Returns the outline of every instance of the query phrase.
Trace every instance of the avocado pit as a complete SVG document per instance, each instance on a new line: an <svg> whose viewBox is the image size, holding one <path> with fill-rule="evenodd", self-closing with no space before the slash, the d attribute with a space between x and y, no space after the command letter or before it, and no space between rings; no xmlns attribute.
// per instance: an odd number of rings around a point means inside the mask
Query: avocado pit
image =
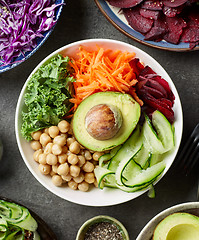
<svg viewBox="0 0 199 240"><path fill-rule="evenodd" d="M122 115L120 111L116 106L104 104L98 104L90 109L86 115L85 120L85 126L88 133L94 138L98 140L105 140L113 138L117 133L121 127L122 123Z"/></svg>

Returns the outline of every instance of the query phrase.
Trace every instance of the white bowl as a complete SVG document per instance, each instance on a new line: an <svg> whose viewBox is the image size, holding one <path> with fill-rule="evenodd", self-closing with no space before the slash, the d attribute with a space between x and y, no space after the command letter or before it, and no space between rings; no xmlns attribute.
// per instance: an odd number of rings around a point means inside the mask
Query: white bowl
<svg viewBox="0 0 199 240"><path fill-rule="evenodd" d="M199 202L186 202L188 203L184 203L176 205L165 210L156 215L155 217L150 220L140 233L136 239L137 240L151 240L154 231L159 222L163 220L166 217L174 213L179 212L185 212L197 215L198 217L199 215Z"/></svg>
<svg viewBox="0 0 199 240"><path fill-rule="evenodd" d="M122 42L114 40L102 39L91 39L77 42L67 45L57 50L45 58L32 72L24 85L19 97L16 110L15 123L15 128L17 141L19 148L21 154L25 163L31 172L40 183L46 188L58 196L66 200L79 204L91 206L106 206L113 205L125 202L135 198L143 194L146 190L133 193L129 193L116 189L106 188L103 190L97 189L93 189L89 192L75 191L65 187L57 187L53 185L49 177L43 175L39 172L38 168L38 164L33 159L33 151L30 146L30 144L22 137L21 132L21 123L22 115L21 117L22 108L24 104L24 96L27 84L30 79L30 76L45 62L50 58L56 54L61 53L70 56L74 56L78 52L79 46L83 46L88 47L92 50L96 49L97 46L101 46L106 49L110 49L114 50L119 49L123 51L135 52L137 57L145 64L150 66L154 71L165 79L169 84L176 98L175 103L173 109L175 113L175 122L174 122L176 138L176 143L175 148L166 158L166 167L162 175L162 178L170 167L174 160L178 150L181 141L182 133L183 122L182 113L182 109L178 93L172 81L166 72L158 62L146 53L139 49L129 44Z"/></svg>

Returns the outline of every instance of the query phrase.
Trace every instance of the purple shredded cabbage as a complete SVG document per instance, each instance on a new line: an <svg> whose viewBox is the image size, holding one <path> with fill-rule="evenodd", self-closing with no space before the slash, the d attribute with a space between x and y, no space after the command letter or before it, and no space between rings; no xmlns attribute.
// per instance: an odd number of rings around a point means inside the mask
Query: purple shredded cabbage
<svg viewBox="0 0 199 240"><path fill-rule="evenodd" d="M36 39L39 37L43 37L43 33L48 30L52 28L56 22L55 15L55 8L61 4L53 4L51 0L0 0L0 64L7 65L14 61L12 60L20 55L25 56L26 52L30 51L36 47Z"/></svg>

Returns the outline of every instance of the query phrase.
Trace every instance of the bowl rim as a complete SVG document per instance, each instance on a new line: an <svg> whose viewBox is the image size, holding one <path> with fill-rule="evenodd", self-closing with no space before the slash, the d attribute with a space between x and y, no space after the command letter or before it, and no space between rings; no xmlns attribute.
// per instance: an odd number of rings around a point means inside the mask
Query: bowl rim
<svg viewBox="0 0 199 240"><path fill-rule="evenodd" d="M37 71L37 69L49 59L55 55L63 51L63 50L70 49L70 47L78 46L88 43L88 44L97 42L96 45L100 42L102 44L110 43L118 44L126 48L130 48L134 51L139 55L139 53L144 55L147 59L149 61L154 64L158 66L159 70L167 76L167 80L169 80L169 84L171 84L172 89L176 98L176 102L178 102L179 124L179 133L177 146L174 150L174 157L171 162L166 168L164 172L161 176L156 183L164 176L171 166L178 152L182 136L183 126L183 117L182 108L179 96L177 91L173 82L167 73L161 65L152 57L148 54L142 50L130 44L121 41L110 39L94 38L96 39L88 39L82 40L68 44L56 50L43 59L32 71L24 84L18 99L17 104L15 115L15 131L17 142L18 147L22 157L25 163L29 170L33 175L45 188L53 193L58 196L64 199L81 205L92 206L109 206L123 203L131 200L145 193L148 189L143 190L138 192L134 195L134 193L129 194L122 191L123 198L119 200L114 198L110 202L109 198L105 199L103 203L99 203L97 198L95 201L88 199L86 200L81 197L74 200L74 196L70 197L68 195L64 196L57 190L56 190L43 180L32 168L25 155L22 149L22 145L20 139L20 129L18 129L19 123L20 109L28 82L33 73ZM118 190L121 194L121 190L115 189ZM101 189L96 189L99 190Z"/></svg>
<svg viewBox="0 0 199 240"><path fill-rule="evenodd" d="M115 218L107 215L97 215L99 216L95 216L85 221L80 227L78 231L76 236L76 240L81 240L81 238L80 238L83 231L86 229L86 230L91 226L96 223L100 222L104 222L103 220L108 221L106 222L111 222L118 226L119 226L119 227L124 234L126 238L125 240L129 240L129 235L127 230L121 222Z"/></svg>
<svg viewBox="0 0 199 240"><path fill-rule="evenodd" d="M109 7L107 3L106 0L95 0L95 2L99 9L109 22L118 30L125 35L133 40L134 40L139 43L140 43L149 47L152 47L161 50L175 52L187 52L199 50L199 46L197 46L193 49L188 48L173 47L175 48L161 46L151 43L149 43L154 41L148 41L137 38L139 37L134 36L126 30L121 27L117 22L118 22L118 20L114 20L106 11L103 5L106 3L109 9ZM136 33L137 31L135 30L131 27ZM110 7L110 11L112 12L112 10ZM171 44L170 42L169 44ZM185 42L184 44L186 44Z"/></svg>
<svg viewBox="0 0 199 240"><path fill-rule="evenodd" d="M197 208L198 210L199 208L199 202L184 202L186 203L181 203L170 207L160 212L156 215L146 224L137 237L136 240L151 240L152 234L149 239L148 237L150 236L145 237L145 234L147 234L149 235L153 233L158 223L166 217L170 215L171 214L182 211L185 212L188 210ZM150 229L151 228L153 229Z"/></svg>

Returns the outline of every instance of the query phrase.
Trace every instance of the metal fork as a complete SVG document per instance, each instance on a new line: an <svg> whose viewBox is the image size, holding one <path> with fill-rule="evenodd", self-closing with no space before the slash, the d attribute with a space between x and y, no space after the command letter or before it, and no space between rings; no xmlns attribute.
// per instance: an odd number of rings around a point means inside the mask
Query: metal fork
<svg viewBox="0 0 199 240"><path fill-rule="evenodd" d="M183 148L183 149L178 157L177 161L177 165L181 170L182 168L182 172L186 175L190 174L199 163L199 123L198 123L191 134ZM197 199L199 200L199 183L198 181Z"/></svg>

